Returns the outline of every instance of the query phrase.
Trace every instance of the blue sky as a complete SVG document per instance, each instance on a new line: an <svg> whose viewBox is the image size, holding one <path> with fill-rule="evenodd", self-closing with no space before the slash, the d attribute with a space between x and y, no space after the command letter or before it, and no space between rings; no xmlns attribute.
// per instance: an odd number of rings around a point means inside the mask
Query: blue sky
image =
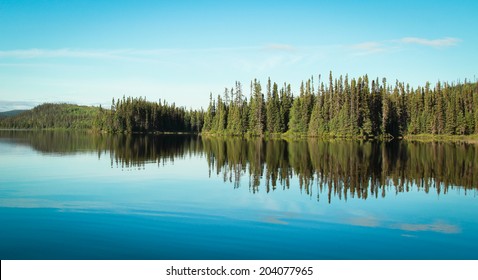
<svg viewBox="0 0 478 280"><path fill-rule="evenodd" d="M144 96L149 100L165 99L178 105L195 108L207 106L210 91L216 95L233 86L236 80L241 81L246 89L251 79L259 78L264 84L268 77L280 84L288 81L297 93L301 81L320 74L326 77L331 70L335 75L348 74L353 78L367 73L371 78L385 77L391 82L398 80L408 82L415 87L427 81L434 83L439 80L453 82L475 78L478 61L478 16L478 1L341 1L40 1L1 0L0 5L0 111L31 107L43 102L67 102L90 105L110 105L112 97L131 96Z"/></svg>

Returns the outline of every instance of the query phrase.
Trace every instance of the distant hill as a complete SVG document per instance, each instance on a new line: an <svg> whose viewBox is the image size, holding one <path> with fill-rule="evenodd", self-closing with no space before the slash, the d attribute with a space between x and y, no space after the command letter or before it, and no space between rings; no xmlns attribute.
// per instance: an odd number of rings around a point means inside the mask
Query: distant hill
<svg viewBox="0 0 478 280"><path fill-rule="evenodd" d="M0 112L0 118L10 117L15 116L28 110L9 110L11 111Z"/></svg>
<svg viewBox="0 0 478 280"><path fill-rule="evenodd" d="M21 112L10 114L14 111L5 112L2 114L9 113L11 116L4 117L0 119L0 128L33 129L46 129L51 128L74 129L91 129L98 112L99 108L87 106L82 106L71 104L61 103L57 104L51 103L46 103L29 110L14 110Z"/></svg>

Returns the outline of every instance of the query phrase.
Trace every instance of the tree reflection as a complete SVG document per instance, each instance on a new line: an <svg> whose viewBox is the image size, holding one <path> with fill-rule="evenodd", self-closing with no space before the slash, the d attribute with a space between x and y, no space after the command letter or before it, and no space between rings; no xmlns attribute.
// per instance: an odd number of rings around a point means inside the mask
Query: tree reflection
<svg viewBox="0 0 478 280"><path fill-rule="evenodd" d="M370 197L383 197L391 193L396 194L417 190L427 192L434 191L438 194L445 194L451 189L457 188L465 191L478 189L478 175L472 170L478 163L478 150L476 145L464 143L449 143L441 142L427 143L402 141L382 142L369 142L344 140L338 141L325 141L314 139L288 142L283 140L274 140L264 141L258 138L253 140L209 138L202 138L204 152L207 156L210 173L222 174L225 181L233 182L235 187L240 186L241 177L248 176L251 191L256 192L263 187L267 193L279 187L287 190L294 183L306 194L312 196L316 187L318 199L327 194L327 202L331 202L332 198L344 199L353 198L366 199Z"/></svg>
<svg viewBox="0 0 478 280"><path fill-rule="evenodd" d="M271 192L277 189L299 188L304 194L330 202L334 199L346 200L352 198L362 199L383 197L387 195L413 191L435 192L439 194L445 194L452 189L475 192L478 188L478 172L474 172L478 164L478 145L454 142L437 142L427 143L403 141L381 142L371 142L344 140L334 140L326 141L315 139L294 141L233 138L211 138L192 135L106 135L75 132L45 131L0 131L0 140L30 146L37 151L48 154L97 153L99 158L109 156L111 167L129 170L142 169L149 163L155 163L159 166L168 163L174 163L174 159L192 157L203 157L209 168L209 176L220 176L225 182L229 182L236 188L248 186L252 194L260 191Z"/></svg>

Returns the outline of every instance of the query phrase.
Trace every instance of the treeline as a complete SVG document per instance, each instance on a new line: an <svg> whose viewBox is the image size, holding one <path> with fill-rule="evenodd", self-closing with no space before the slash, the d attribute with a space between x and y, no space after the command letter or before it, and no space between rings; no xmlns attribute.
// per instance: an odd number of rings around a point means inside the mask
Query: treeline
<svg viewBox="0 0 478 280"><path fill-rule="evenodd" d="M0 128L56 128L91 129L113 133L152 132L187 132L222 135L255 136L280 135L285 134L318 137L369 138L386 138L421 134L444 135L461 135L478 134L478 83L468 82L453 84L439 82L434 86L428 83L415 89L402 82L388 83L385 78L370 81L367 75L350 79L347 75L336 78L330 73L327 81L321 81L321 75L316 83L313 77L301 83L298 93L294 95L289 84L285 83L280 86L269 79L264 89L257 79L250 82L249 94L244 94L242 84L238 82L231 88L226 88L223 94L214 98L211 93L207 112L202 109L187 109L164 101L152 102L142 98L125 97L112 101L111 107L107 109L66 104L44 104L16 116L0 119Z"/></svg>
<svg viewBox="0 0 478 280"><path fill-rule="evenodd" d="M438 83L432 88L429 82L414 89L407 84L397 81L392 85L388 84L385 78L370 81L367 75L349 80L349 76L334 78L330 72L328 83L322 82L320 76L316 88L313 77L302 83L298 94L294 97L289 83L280 87L269 79L265 91L258 80L251 81L249 101L243 94L242 86L238 81L232 89L225 89L224 94L215 99L211 96L208 108L205 114L202 132L210 134L247 135L262 136L268 134L286 133L311 136L372 138L424 134L434 134L465 135L478 133L478 83L465 82L456 84Z"/></svg>
<svg viewBox="0 0 478 280"><path fill-rule="evenodd" d="M45 103L34 108L9 117L0 119L0 127L3 128L26 129L92 129L94 125L94 121L99 110L97 107L84 106L62 103Z"/></svg>
<svg viewBox="0 0 478 280"><path fill-rule="evenodd" d="M200 132L203 125L204 114L203 110L188 110L184 107L177 107L175 103L169 104L165 101L153 102L148 101L144 98L123 97L122 99L112 100L112 104L110 110L105 110L100 106L98 114L95 120L94 126L97 130L115 133L122 132Z"/></svg>

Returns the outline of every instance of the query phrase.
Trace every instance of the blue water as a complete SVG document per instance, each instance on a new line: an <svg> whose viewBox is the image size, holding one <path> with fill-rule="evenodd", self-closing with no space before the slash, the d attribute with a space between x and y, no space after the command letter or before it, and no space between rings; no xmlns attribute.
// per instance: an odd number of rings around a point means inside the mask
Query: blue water
<svg viewBox="0 0 478 280"><path fill-rule="evenodd" d="M409 192L395 192L393 188L386 188L388 194L361 199L355 196L345 199L333 196L331 202L327 201L328 190L321 190L312 184L312 194L300 187L298 175L291 174L290 187L277 186L275 190L265 191L265 175L260 180L259 190L251 188L249 171L243 170L239 183L229 180L222 172L211 171L206 154L193 152L179 154L164 160L145 159L139 164L124 165L115 158L116 151L100 148L82 149L56 152L43 150L21 137L0 137L0 259L478 259L478 198L476 191L455 186L445 193L427 192L412 185Z"/></svg>

